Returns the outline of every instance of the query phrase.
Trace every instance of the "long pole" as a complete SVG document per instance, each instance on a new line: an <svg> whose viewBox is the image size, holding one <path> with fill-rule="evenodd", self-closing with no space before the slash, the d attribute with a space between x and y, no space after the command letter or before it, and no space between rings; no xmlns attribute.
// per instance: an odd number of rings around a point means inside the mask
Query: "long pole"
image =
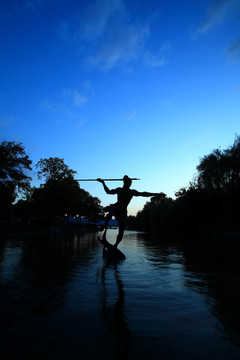
<svg viewBox="0 0 240 360"><path fill-rule="evenodd" d="M99 181L96 179L74 179L77 181ZM121 179L101 179L104 181L123 181L122 177ZM132 180L141 180L138 178L129 178Z"/></svg>

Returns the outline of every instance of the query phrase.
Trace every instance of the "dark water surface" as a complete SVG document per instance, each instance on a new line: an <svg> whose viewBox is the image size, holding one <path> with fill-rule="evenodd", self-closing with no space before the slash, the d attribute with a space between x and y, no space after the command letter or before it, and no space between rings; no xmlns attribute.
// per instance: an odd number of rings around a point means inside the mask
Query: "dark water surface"
<svg viewBox="0 0 240 360"><path fill-rule="evenodd" d="M240 359L240 270L237 253L231 257L214 250L210 255L182 245L178 242L167 240L153 241L144 234L133 232L126 232L120 247L127 257L125 261L110 264L102 259L102 246L97 240L97 234L44 236L33 238L12 238L0 240L0 283L1 329L0 336L1 344L0 353L1 359L175 359ZM116 236L116 230L108 230L108 240L113 243Z"/></svg>

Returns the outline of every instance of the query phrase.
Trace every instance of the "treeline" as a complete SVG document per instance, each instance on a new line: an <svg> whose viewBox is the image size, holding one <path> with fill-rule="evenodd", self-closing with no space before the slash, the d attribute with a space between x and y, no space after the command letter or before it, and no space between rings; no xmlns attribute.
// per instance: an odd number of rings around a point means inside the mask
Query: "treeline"
<svg viewBox="0 0 240 360"><path fill-rule="evenodd" d="M151 198L151 201L147 202L142 211L138 212L137 217L128 217L128 227L146 231L150 230L157 233L165 231L188 232L197 231L201 232L224 231L240 231L239 209L240 199L240 137L236 136L233 145L225 150L215 149L208 155L204 156L197 167L197 174L193 181L191 181L187 187L182 188L175 193L176 199L169 198L164 194Z"/></svg>
<svg viewBox="0 0 240 360"><path fill-rule="evenodd" d="M216 149L201 159L197 169L197 175L187 186L178 190L175 194L175 199L169 198L163 193L153 197L135 217L131 216L126 220L128 228L146 231L162 232L171 231L191 231L239 231L240 175L240 136L236 136L233 145L225 150ZM86 217L90 220L100 219L104 216L99 198L93 197L79 186L78 182L74 180L75 171L71 169L64 163L64 159L56 158L41 159L36 165L37 176L43 183L38 187L31 187L32 161L26 153L23 144L12 141L5 141L0 144L0 220L7 220L11 217L20 218L24 223L34 218L53 223L60 222L65 214L73 216ZM21 200L16 201L18 195Z"/></svg>
<svg viewBox="0 0 240 360"><path fill-rule="evenodd" d="M64 159L56 158L41 159L36 165L36 169L38 178L43 180L42 184L38 187L31 187L31 183L32 161L26 153L23 144L12 141L5 141L0 144L0 197L1 201L0 212L0 220L7 220L10 218L21 219L21 222L38 221L46 223L53 223L62 222L64 215L69 216L77 216L79 220L82 216L86 217L90 220L94 220L102 216L102 209L99 199L91 196L88 192L80 188L79 184L74 178L75 171L71 169L64 163ZM16 199L20 194L20 199L15 203Z"/></svg>

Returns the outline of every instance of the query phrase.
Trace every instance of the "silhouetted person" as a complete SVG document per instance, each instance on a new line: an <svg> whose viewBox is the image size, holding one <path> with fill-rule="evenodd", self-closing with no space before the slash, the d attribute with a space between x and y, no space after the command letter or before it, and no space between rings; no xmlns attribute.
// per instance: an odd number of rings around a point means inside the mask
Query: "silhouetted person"
<svg viewBox="0 0 240 360"><path fill-rule="evenodd" d="M116 242L113 246L117 247L123 237L127 215L127 207L131 200L133 196L137 196L150 197L158 194L159 193L141 192L130 188L132 181L126 174L123 178L123 187L119 187L115 189L110 190L102 179L98 178L97 180L102 183L103 186L106 193L112 195L117 194L117 201L115 204L111 204L107 207L103 209L109 213L106 216L104 225L102 229L107 229L108 223L112 218L114 216L118 222L119 229L117 237Z"/></svg>

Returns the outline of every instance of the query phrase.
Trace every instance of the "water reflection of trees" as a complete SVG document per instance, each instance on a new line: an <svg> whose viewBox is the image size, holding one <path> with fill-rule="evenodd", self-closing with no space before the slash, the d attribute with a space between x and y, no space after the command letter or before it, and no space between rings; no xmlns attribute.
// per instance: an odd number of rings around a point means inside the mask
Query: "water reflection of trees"
<svg viewBox="0 0 240 360"><path fill-rule="evenodd" d="M63 287L65 282L67 282L75 265L77 266L87 264L91 256L91 250L96 249L96 234L91 233L89 234L69 234L56 236L49 236L39 239L32 239L26 243L26 246L24 246L21 260L21 265L22 269L28 269L29 278L27 273L24 281L40 287L48 288L57 284Z"/></svg>
<svg viewBox="0 0 240 360"><path fill-rule="evenodd" d="M155 269L164 268L170 268L171 264L178 265L182 268L182 276L184 280L184 286L189 287L193 290L206 295L207 305L213 315L222 325L226 334L228 334L233 341L240 345L240 264L239 259L240 245L238 239L203 239L200 241L196 239L182 238L172 238L165 236L154 241L149 234L141 237L141 242L145 248L147 258Z"/></svg>
<svg viewBox="0 0 240 360"><path fill-rule="evenodd" d="M50 301L54 298L54 306L61 303L61 300L68 290L69 280L74 279L74 273L79 271L84 273L95 253L97 240L95 233L82 235L65 235L28 238L22 239L20 238L2 239L0 249L0 275L1 299L0 334L5 332L15 324L26 319L43 304ZM56 300L56 295L60 302Z"/></svg>
<svg viewBox="0 0 240 360"><path fill-rule="evenodd" d="M75 267L87 266L93 255L96 248L96 233L87 233L85 234L63 234L41 237L37 236L34 238L29 237L24 239L8 239L1 242L0 260L9 263L11 267L11 282L12 286L21 286L21 288L27 288L36 291L53 292L56 287L63 289L68 281ZM10 247L12 256L14 256L14 250L18 256L17 263L11 264L12 260L7 254ZM6 280L2 279L2 283L6 282L9 277L6 273ZM21 250L19 253L19 246Z"/></svg>
<svg viewBox="0 0 240 360"><path fill-rule="evenodd" d="M240 248L237 239L217 239L209 241L206 239L200 244L189 244L184 246L185 266L186 270L191 273L197 273L197 277L200 281L193 284L198 291L205 292L215 301L211 302L210 309L213 314L222 324L227 334L240 345L240 311L239 307L240 299L240 273L239 252ZM193 286L191 277L186 278L186 286Z"/></svg>
<svg viewBox="0 0 240 360"><path fill-rule="evenodd" d="M154 267L158 268L169 267L174 264L175 265L180 265L184 263L184 259L182 246L176 238L164 236L160 236L156 239L157 238L148 233L143 233L139 235L139 240L143 245L146 252L146 257Z"/></svg>
<svg viewBox="0 0 240 360"><path fill-rule="evenodd" d="M120 274L118 267L120 265L117 263L107 263L107 262L103 265L101 276L103 288L101 315L105 323L107 343L110 348L105 350L110 352L108 353L114 353L115 359L119 359L123 360L128 358L131 346L131 336L129 328L128 320L126 316L124 307L125 299L125 295L124 286ZM112 278L110 277L113 276L116 284L116 296L113 295L114 290L114 286L107 287L108 277Z"/></svg>

